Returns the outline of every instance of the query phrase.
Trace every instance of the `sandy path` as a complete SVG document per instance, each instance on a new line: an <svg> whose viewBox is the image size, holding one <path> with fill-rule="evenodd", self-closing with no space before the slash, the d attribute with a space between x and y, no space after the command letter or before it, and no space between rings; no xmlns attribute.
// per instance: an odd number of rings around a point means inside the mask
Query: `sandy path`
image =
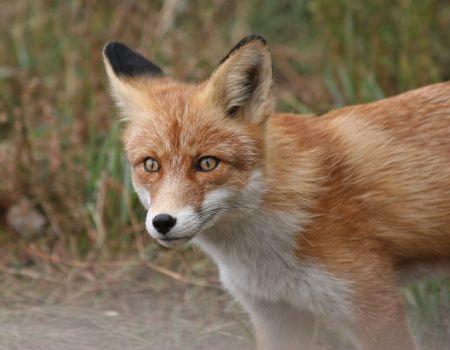
<svg viewBox="0 0 450 350"><path fill-rule="evenodd" d="M132 283L128 280L114 282L109 285L93 283L80 285L76 283L69 286L53 285L47 282L16 280L12 288L11 282L1 284L4 292L9 288L11 293L3 293L0 301L0 350L7 350L142 350L153 350L228 349L245 350L253 348L247 317L233 301L222 291L210 288L193 287L171 281L152 274L144 279L140 278Z"/></svg>
<svg viewBox="0 0 450 350"><path fill-rule="evenodd" d="M0 273L0 350L172 350L250 350L254 348L248 317L224 291L214 288L193 286L174 280L141 266L111 275L109 268L105 279L84 272L85 278L65 276L61 280L50 282L38 278L18 277ZM439 335L435 325L420 330L429 339L424 342L423 348L429 350L440 350L449 348L450 334ZM316 349L325 350L350 349L349 345L325 329L320 329ZM443 312L449 309L442 307Z"/></svg>

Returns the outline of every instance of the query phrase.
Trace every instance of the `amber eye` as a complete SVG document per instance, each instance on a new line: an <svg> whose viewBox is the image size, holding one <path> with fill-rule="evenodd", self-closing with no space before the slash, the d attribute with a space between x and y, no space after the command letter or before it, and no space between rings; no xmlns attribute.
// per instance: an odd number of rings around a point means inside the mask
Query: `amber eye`
<svg viewBox="0 0 450 350"><path fill-rule="evenodd" d="M207 156L203 157L196 161L195 168L198 171L208 172L213 170L217 167L220 162L220 160L214 157L210 156Z"/></svg>
<svg viewBox="0 0 450 350"><path fill-rule="evenodd" d="M158 162L154 159L149 157L145 159L143 164L144 166L145 171L150 172L158 172L160 167Z"/></svg>

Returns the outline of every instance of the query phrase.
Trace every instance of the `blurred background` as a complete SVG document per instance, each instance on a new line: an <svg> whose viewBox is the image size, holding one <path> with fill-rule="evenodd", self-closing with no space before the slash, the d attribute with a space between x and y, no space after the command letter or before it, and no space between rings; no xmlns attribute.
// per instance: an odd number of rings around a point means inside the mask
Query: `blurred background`
<svg viewBox="0 0 450 350"><path fill-rule="evenodd" d="M24 349L27 336L35 341L28 347L37 349L35 320L50 319L78 342L74 349L91 348L89 342L81 344L79 334L100 349L95 333L90 338L78 327L76 332L66 320L67 309L48 312L42 308L31 316L29 306L75 305L71 312L91 315L98 332L109 329L114 316L127 315L129 326L140 309L141 292L158 315L151 319L144 312L139 320L141 334L130 339L131 349L148 348L148 340L165 339L156 349L188 349L192 346L219 349L221 340L234 341L244 349L249 348L250 330L243 314L218 287L215 267L204 255L188 246L174 251L164 250L148 238L143 226L144 213L131 189L129 168L121 150L120 129L107 90L101 54L102 46L110 40L121 41L149 57L169 74L182 80L197 81L207 78L218 62L239 39L256 31L267 38L273 57L279 111L320 114L336 107L375 100L420 86L450 79L450 3L446 0L367 0L363 1L337 0L166 0L154 1L120 0L60 0L12 1L0 0L0 311L0 335L3 321L18 324L19 336L0 337L0 347ZM418 283L404 290L416 336L432 350L450 338L450 282L446 279ZM101 295L100 316L87 313ZM170 331L154 326L165 322L179 325ZM59 341L51 337L40 340L49 348ZM64 345L55 345L55 349L70 349L70 336ZM126 306L120 312L113 300L120 300ZM136 295L136 300L123 299L123 294ZM205 321L217 328L207 328ZM23 323L26 314L30 323Z"/></svg>

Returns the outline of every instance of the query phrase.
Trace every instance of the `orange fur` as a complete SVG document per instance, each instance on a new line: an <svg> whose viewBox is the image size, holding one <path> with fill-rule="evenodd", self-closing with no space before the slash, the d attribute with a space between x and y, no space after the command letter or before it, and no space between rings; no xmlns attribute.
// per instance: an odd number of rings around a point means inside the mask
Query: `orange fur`
<svg viewBox="0 0 450 350"><path fill-rule="evenodd" d="M126 119L124 143L133 171L133 179L149 192L153 202L169 201L190 204L199 212L208 192L224 188L239 192L248 184L254 169L261 169L264 182L264 191L257 211L281 215L299 222L294 254L299 264L311 264L350 286L351 309L350 328L362 349L414 350L397 285L402 270L422 265L450 265L450 83L436 84L373 103L334 110L321 117L309 117L290 114L273 114L270 90L271 84L270 56L263 41L251 39L236 48L218 68L209 80L198 85L178 83L169 78L122 78L114 74L106 58L106 62L114 95ZM217 169L207 173L197 173L192 166L194 161L203 155L214 155L222 161ZM150 156L162 163L159 173L146 173L142 167L143 160Z"/></svg>

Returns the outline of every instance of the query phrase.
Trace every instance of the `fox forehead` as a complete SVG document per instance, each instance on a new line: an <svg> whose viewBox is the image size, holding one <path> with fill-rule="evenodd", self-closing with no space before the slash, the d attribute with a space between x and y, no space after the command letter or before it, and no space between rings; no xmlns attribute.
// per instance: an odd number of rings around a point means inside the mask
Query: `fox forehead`
<svg viewBox="0 0 450 350"><path fill-rule="evenodd" d="M249 158L257 158L259 151L258 131L253 124L227 118L222 111L203 97L202 85L191 85L172 83L168 86L154 90L150 89L144 96L145 100L140 102L146 104L145 113L129 121L124 134L125 149L132 164L140 161L147 156L182 155L194 158L204 155L215 155L228 162L237 163L248 162Z"/></svg>

